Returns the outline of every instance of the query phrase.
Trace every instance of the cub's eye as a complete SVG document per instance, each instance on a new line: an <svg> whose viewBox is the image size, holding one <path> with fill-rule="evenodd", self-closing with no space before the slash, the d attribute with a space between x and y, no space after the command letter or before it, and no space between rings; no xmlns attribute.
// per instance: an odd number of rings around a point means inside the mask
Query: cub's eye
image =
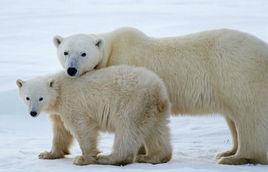
<svg viewBox="0 0 268 172"><path fill-rule="evenodd" d="M81 56L84 57L86 56L86 53L82 53Z"/></svg>
<svg viewBox="0 0 268 172"><path fill-rule="evenodd" d="M40 96L39 101L42 101L43 99L43 97L41 97Z"/></svg>
<svg viewBox="0 0 268 172"><path fill-rule="evenodd" d="M29 101L31 99L28 97L26 97L26 100Z"/></svg>
<svg viewBox="0 0 268 172"><path fill-rule="evenodd" d="M65 57L67 54L68 56L68 52L64 52Z"/></svg>

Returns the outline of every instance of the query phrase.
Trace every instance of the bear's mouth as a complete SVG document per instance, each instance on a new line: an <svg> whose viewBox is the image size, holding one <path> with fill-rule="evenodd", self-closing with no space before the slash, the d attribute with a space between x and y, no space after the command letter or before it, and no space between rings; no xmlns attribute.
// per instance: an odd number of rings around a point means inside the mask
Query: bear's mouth
<svg viewBox="0 0 268 172"><path fill-rule="evenodd" d="M99 65L98 64L93 68L94 70L98 69Z"/></svg>
<svg viewBox="0 0 268 172"><path fill-rule="evenodd" d="M99 68L100 64L99 62L93 69L94 70L100 69L100 66ZM88 70L84 72L79 76L81 76L87 73L88 72L92 71L93 70Z"/></svg>
<svg viewBox="0 0 268 172"><path fill-rule="evenodd" d="M99 69L99 63L93 68L94 70Z"/></svg>

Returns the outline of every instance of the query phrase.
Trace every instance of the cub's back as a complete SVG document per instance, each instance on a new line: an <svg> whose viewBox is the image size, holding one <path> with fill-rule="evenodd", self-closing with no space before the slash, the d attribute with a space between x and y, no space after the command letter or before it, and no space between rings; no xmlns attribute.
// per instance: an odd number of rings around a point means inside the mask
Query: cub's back
<svg viewBox="0 0 268 172"><path fill-rule="evenodd" d="M62 81L61 88L65 93L72 93L71 96L82 96L86 94L103 95L107 97L112 96L123 94L135 94L143 90L151 90L160 89L159 91L163 90L165 93L165 86L162 80L154 73L142 67L134 67L123 65L113 66L89 72L85 74L78 78L71 78L65 75Z"/></svg>

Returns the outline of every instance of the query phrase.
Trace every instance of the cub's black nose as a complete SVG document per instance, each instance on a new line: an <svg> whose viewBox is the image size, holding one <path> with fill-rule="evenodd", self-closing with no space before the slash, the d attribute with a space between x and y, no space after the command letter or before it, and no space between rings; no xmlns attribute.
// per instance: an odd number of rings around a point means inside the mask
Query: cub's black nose
<svg viewBox="0 0 268 172"><path fill-rule="evenodd" d="M30 114L32 117L36 117L37 116L37 112L33 111L31 111Z"/></svg>
<svg viewBox="0 0 268 172"><path fill-rule="evenodd" d="M77 69L72 67L71 67L67 69L67 73L71 76L75 76L76 72L77 74Z"/></svg>

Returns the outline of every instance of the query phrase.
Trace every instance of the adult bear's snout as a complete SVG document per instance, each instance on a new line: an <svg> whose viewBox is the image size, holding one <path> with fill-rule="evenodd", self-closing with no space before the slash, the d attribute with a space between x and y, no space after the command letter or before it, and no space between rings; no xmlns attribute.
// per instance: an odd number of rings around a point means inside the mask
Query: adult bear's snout
<svg viewBox="0 0 268 172"><path fill-rule="evenodd" d="M67 70L68 75L73 76L75 76L77 72L77 69L72 67L69 67Z"/></svg>

